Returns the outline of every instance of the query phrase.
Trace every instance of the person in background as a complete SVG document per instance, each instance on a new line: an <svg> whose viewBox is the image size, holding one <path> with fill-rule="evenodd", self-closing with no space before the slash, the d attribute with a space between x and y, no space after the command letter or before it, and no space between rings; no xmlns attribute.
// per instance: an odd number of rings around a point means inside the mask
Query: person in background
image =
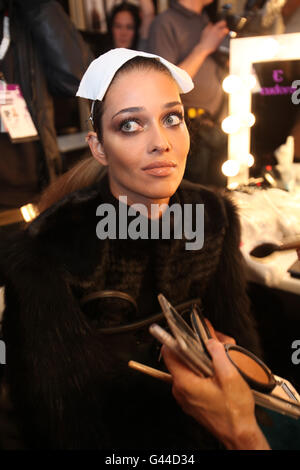
<svg viewBox="0 0 300 470"><path fill-rule="evenodd" d="M285 33L293 33L300 32L300 1L298 0L287 0L282 10L282 13L285 25Z"/></svg>
<svg viewBox="0 0 300 470"><path fill-rule="evenodd" d="M146 51L148 38L151 25L153 21L155 14L155 10L153 2L153 0L139 0L140 9L142 22L141 23L140 31L139 50L144 51Z"/></svg>
<svg viewBox="0 0 300 470"><path fill-rule="evenodd" d="M213 55L229 31L224 20L218 22L214 24L210 22L208 15L204 12L204 8L212 4L213 0L171 0L170 7L154 19L151 25L147 45L148 52L160 55L188 72L195 84L195 88L183 98L191 140L191 147L188 159L185 177L194 182L219 186L226 185L221 173L221 164L227 157L227 139L219 125L220 121L226 116L226 98L221 86L221 82L224 77L224 69L218 64Z"/></svg>
<svg viewBox="0 0 300 470"><path fill-rule="evenodd" d="M38 134L38 140L19 143L12 143L7 133L0 133L1 158L0 163L0 209L6 210L19 207L29 202L35 202L43 188L61 172L61 159L56 137L52 95L70 97L75 95L82 74L92 59L90 52L77 30L58 2L51 0L29 0L25 2L21 0L0 0L0 43L3 38L3 28L4 17L9 18L9 31L10 41L9 46L0 62L0 70L3 79L6 83L19 85Z"/></svg>
<svg viewBox="0 0 300 470"><path fill-rule="evenodd" d="M111 45L114 48L127 48L143 50L146 44L149 28L154 16L154 6L152 0L140 0L140 4L139 7L129 2L124 2L114 7L110 15L108 23L108 30L110 35Z"/></svg>
<svg viewBox="0 0 300 470"><path fill-rule="evenodd" d="M131 3L125 2L114 7L111 13L108 24L108 29L111 36L112 48L136 48L138 43L139 35L140 19L139 8L135 5Z"/></svg>
<svg viewBox="0 0 300 470"><path fill-rule="evenodd" d="M182 99L186 108L200 108L209 113L216 120L223 106L223 93L220 82L218 66L211 54L216 51L222 41L229 32L225 21L220 21L214 24L210 23L208 16L203 10L205 6L211 4L213 0L171 0L170 7L162 13L155 17L150 28L148 43L147 42L148 52L160 55L188 72L195 84L195 88Z"/></svg>

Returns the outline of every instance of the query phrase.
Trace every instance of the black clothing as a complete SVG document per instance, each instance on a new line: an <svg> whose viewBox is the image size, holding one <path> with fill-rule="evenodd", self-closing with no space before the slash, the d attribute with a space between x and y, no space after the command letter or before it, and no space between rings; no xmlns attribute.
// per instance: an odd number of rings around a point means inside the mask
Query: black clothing
<svg viewBox="0 0 300 470"><path fill-rule="evenodd" d="M31 0L27 1L12 2L12 9L10 13L10 25L11 43L4 59L0 64L0 69L3 73L7 83L19 84L40 138L37 142L11 144L7 134L0 134L1 157L0 162L0 207L16 207L31 201L40 191L42 185L53 179L60 170L60 156L56 138L54 119L53 102L49 92L66 96L75 96L81 78L92 58L88 49L78 32L58 2L51 0L38 1ZM0 40L2 37L2 27L3 17L0 13Z"/></svg>
<svg viewBox="0 0 300 470"><path fill-rule="evenodd" d="M235 337L238 343L259 354L257 336L249 314L239 243L240 232L238 217L230 200L184 180L169 203L190 204L205 204L205 240L202 250L186 251L184 239L136 240L99 240L94 232L97 224L96 210L100 203L109 202L116 207L118 202L109 193L107 176L92 187L72 193L44 212L22 233L0 247L0 279L6 287L6 306L3 322L3 330L7 351L6 377L14 405L22 424L24 437L29 447L69 448L172 449L202 449L219 448L220 444L205 430L181 411L171 396L171 386L128 369L127 361L133 359L159 368L157 347L147 330L117 335L105 335L98 328L117 326L142 319L150 314L146 307L143 311L142 295L147 289L145 282L149 282L147 303L154 307L157 303L156 297L161 291L174 306L195 297L202 300L204 312L216 329ZM82 297L97 290L117 289L131 295L139 303L139 312L121 308L109 313L93 303L80 307Z"/></svg>

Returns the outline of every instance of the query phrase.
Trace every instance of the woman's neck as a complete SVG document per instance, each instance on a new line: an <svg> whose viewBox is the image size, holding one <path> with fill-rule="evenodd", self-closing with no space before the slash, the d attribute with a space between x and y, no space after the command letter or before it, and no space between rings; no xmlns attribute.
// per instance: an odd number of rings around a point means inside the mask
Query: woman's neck
<svg viewBox="0 0 300 470"><path fill-rule="evenodd" d="M180 4L189 10L193 11L196 13L201 14L201 13L203 9L203 0L178 0L179 5Z"/></svg>
<svg viewBox="0 0 300 470"><path fill-rule="evenodd" d="M116 199L130 206L134 204L139 204L141 210L139 210L144 216L149 218L154 219L160 218L167 208L171 197L154 198L150 198L133 192L123 190L122 192L118 189L110 182L109 185L111 193L114 197Z"/></svg>

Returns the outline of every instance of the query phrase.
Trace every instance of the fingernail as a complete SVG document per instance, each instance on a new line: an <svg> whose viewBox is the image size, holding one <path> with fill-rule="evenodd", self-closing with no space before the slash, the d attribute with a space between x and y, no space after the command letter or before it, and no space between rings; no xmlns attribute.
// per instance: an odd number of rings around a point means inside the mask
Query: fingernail
<svg viewBox="0 0 300 470"><path fill-rule="evenodd" d="M214 352L221 349L219 348L223 346L221 342L214 338L212 338L207 341L206 345L210 353L211 352Z"/></svg>
<svg viewBox="0 0 300 470"><path fill-rule="evenodd" d="M206 345L209 348L213 348L217 346L218 342L216 339L212 338L211 338L207 340Z"/></svg>

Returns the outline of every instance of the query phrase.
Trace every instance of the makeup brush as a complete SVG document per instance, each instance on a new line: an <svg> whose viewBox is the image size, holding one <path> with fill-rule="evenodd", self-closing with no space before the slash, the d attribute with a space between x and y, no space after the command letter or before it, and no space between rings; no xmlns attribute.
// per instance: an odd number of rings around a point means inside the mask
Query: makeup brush
<svg viewBox="0 0 300 470"><path fill-rule="evenodd" d="M253 249L251 250L250 255L259 258L263 258L272 254L273 252L278 251L285 251L295 249L300 249L300 239L297 240L289 243L284 243L280 245L272 243L263 243L257 246Z"/></svg>

